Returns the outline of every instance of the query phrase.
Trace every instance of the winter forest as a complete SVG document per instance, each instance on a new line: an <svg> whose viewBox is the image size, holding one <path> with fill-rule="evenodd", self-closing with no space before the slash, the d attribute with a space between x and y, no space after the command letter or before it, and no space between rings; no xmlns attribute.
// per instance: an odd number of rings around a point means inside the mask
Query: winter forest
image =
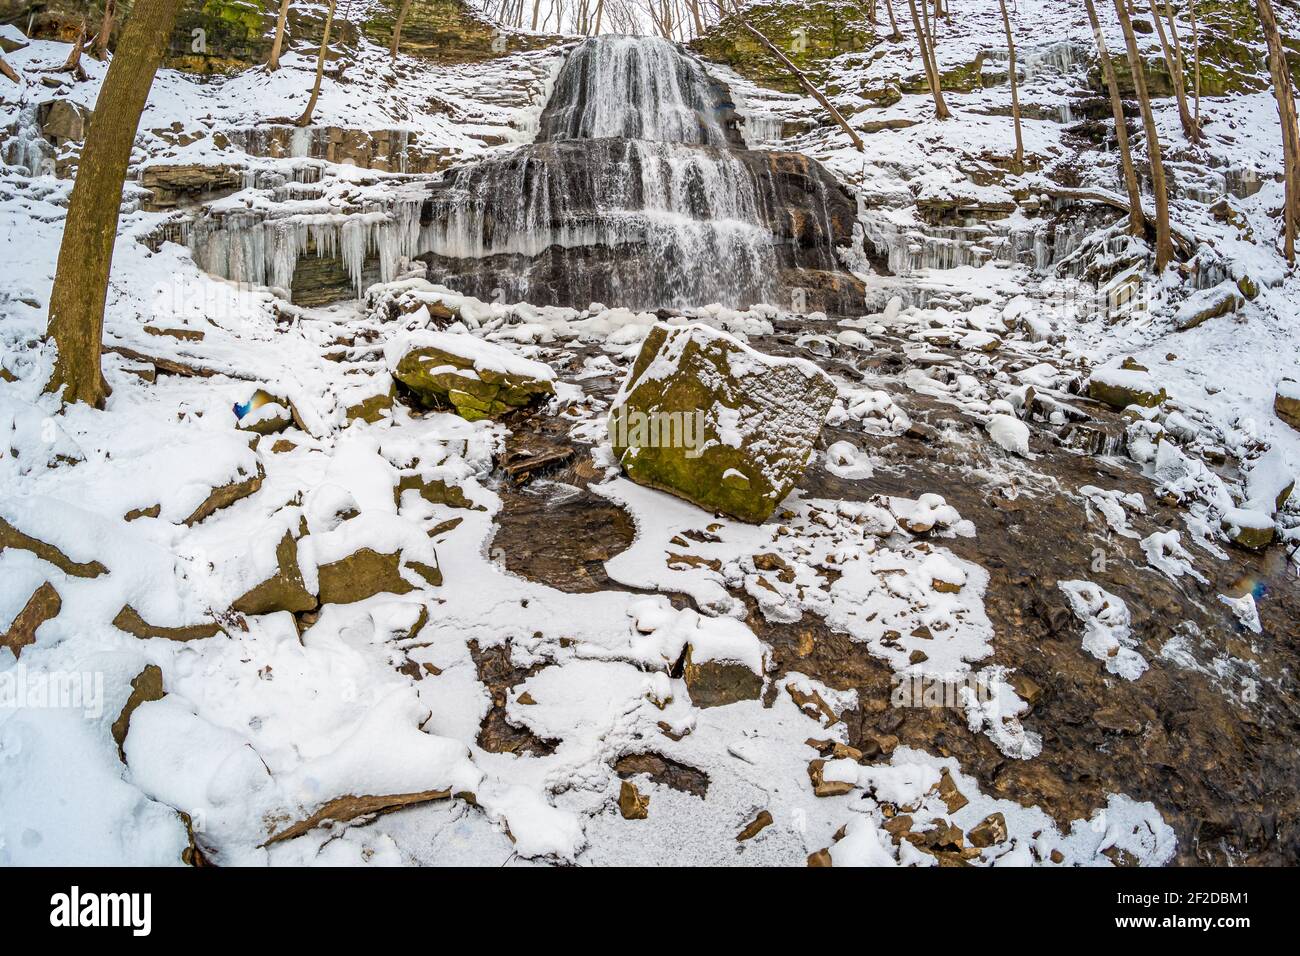
<svg viewBox="0 0 1300 956"><path fill-rule="evenodd" d="M1114 868L1291 866L1300 856L1300 271L1299 6L1283 0L0 0L0 867L679 866Z"/></svg>

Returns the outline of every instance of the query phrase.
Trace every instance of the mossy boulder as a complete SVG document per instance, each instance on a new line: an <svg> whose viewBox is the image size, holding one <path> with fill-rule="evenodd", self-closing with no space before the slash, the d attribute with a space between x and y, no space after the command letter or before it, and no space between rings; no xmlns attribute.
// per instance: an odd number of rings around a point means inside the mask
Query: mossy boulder
<svg viewBox="0 0 1300 956"><path fill-rule="evenodd" d="M658 324L647 337L610 413L609 429L616 457L631 480L677 495L705 508L757 523L766 520L801 478L837 390L826 374L808 361L771 357L753 350L731 336L702 325L672 327Z"/></svg>
<svg viewBox="0 0 1300 956"><path fill-rule="evenodd" d="M859 5L843 0L811 0L798 4L784 2L753 4L746 7L745 18L816 82L825 81L824 69L829 61L842 54L869 50L880 40ZM782 64L732 14L689 44L690 48L705 59L726 64L748 79L770 88L793 93L803 92L798 82Z"/></svg>
<svg viewBox="0 0 1300 956"><path fill-rule="evenodd" d="M258 615L279 611L302 612L313 610L317 605L317 599L307 588L299 565L297 540L291 530L287 530L276 548L276 570L270 577L252 588L234 602L233 609L243 614Z"/></svg>
<svg viewBox="0 0 1300 956"><path fill-rule="evenodd" d="M1117 368L1096 369L1088 380L1088 396L1119 410L1135 405L1146 408L1156 407L1168 398L1165 389L1155 382L1148 370L1129 359Z"/></svg>
<svg viewBox="0 0 1300 956"><path fill-rule="evenodd" d="M442 332L408 333L391 342L385 351L393 376L409 390L421 405L433 408L450 408L469 421L500 417L514 410L536 404L555 394L553 370L547 365L520 358L509 350L466 334Z"/></svg>

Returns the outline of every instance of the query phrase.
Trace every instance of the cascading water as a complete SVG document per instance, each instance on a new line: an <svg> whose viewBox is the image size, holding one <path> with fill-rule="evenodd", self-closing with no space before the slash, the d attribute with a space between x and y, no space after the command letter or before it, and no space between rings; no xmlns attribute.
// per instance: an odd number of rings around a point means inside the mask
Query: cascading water
<svg viewBox="0 0 1300 956"><path fill-rule="evenodd" d="M432 279L476 296L580 307L596 302L638 308L681 308L718 302L735 307L781 302L795 287L827 291L833 309L849 278L839 272L835 246L849 241L856 209L846 193L820 165L800 155L746 150L727 88L673 43L651 38L597 37L580 43L564 65L540 122L537 142L498 159L450 173L434 188L430 220L421 237Z"/></svg>

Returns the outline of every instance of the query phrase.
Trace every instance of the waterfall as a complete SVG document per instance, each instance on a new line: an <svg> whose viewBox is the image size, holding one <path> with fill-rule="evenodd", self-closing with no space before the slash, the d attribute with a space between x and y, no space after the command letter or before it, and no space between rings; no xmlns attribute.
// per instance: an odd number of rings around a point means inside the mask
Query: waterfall
<svg viewBox="0 0 1300 956"><path fill-rule="evenodd" d="M3 151L4 163L22 168L30 176L53 175L55 168L53 147L43 137L40 126L39 104L32 103L22 107L10 137L4 142Z"/></svg>
<svg viewBox="0 0 1300 956"><path fill-rule="evenodd" d="M846 193L821 166L801 155L746 150L728 89L674 44L658 39L608 36L584 40L563 65L539 124L538 140L507 155L450 172L432 190L431 217L419 240L433 279L473 295L581 307L595 301L634 308L682 308L718 302L734 308L781 301L784 293L802 286L839 289L823 275L839 271L835 247L848 241L857 209Z"/></svg>

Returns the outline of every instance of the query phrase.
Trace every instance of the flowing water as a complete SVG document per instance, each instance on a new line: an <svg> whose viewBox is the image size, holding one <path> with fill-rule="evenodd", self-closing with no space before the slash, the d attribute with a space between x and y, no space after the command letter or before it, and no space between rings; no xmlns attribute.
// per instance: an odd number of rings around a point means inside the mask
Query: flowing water
<svg viewBox="0 0 1300 956"><path fill-rule="evenodd" d="M746 150L728 89L674 44L651 38L597 37L580 43L563 67L539 125L537 141L504 157L452 172L433 190L432 213L421 238L433 279L481 297L583 307L595 302L638 308L678 308L716 303L734 307L783 302L793 288L826 284L815 277L839 271L836 246L848 241L856 211L846 192L815 162L794 154Z"/></svg>

